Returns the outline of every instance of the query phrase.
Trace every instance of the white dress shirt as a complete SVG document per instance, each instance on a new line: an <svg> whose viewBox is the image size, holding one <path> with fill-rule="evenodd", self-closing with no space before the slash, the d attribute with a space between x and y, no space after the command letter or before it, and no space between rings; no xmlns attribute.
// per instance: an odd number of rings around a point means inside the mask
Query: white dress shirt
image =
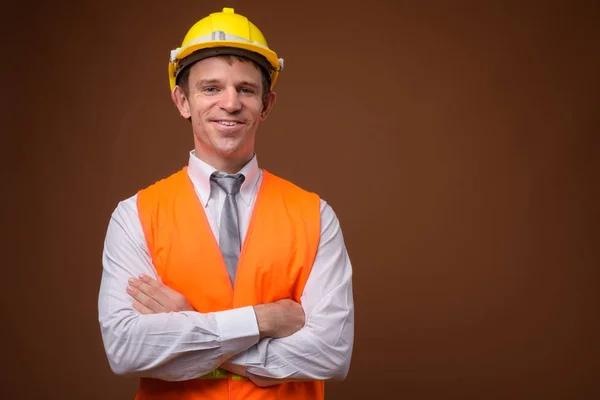
<svg viewBox="0 0 600 400"><path fill-rule="evenodd" d="M313 380L344 379L348 372L353 346L354 324L354 311L352 287L352 269L338 220L333 210L324 200L320 200L321 229L319 246L312 269L300 301L306 316L305 326L293 335L283 338L260 338L256 316L252 306L211 313L180 312L140 315L132 306L133 299L126 293L129 278L145 274L157 278L138 215L135 195L118 204L109 221L103 253L103 270L98 303L101 334L112 371L120 375L151 377L172 381L178 381L196 378L221 367L245 376L261 386L266 386L294 380ZM196 157L192 151L189 158L188 173L205 212L215 238L219 238L219 220L226 193L209 179L216 170ZM261 181L263 176L255 157L240 172L246 177L236 198L241 238L243 242Z"/></svg>

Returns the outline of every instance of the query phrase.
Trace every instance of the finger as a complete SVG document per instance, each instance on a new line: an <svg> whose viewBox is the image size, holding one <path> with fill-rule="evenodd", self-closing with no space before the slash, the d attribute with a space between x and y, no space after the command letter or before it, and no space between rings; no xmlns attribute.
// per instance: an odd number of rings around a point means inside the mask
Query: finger
<svg viewBox="0 0 600 400"><path fill-rule="evenodd" d="M132 278L133 285L137 285L137 288L149 297L153 299L160 304L161 308L159 312L195 311L194 309L183 295L165 285L159 277L160 281L145 274L140 274L138 281L137 279Z"/></svg>
<svg viewBox="0 0 600 400"><path fill-rule="evenodd" d="M142 283L144 292L148 295L154 298L162 304L168 299L167 293L169 288L162 283L162 281L159 281L145 274L140 274L139 278Z"/></svg>
<svg viewBox="0 0 600 400"><path fill-rule="evenodd" d="M163 289L162 289L166 296L172 301L178 301L185 296L182 295L182 294L167 286L163 284Z"/></svg>
<svg viewBox="0 0 600 400"><path fill-rule="evenodd" d="M152 299L162 306L167 305L170 299L165 290L166 286L162 285L152 278L146 275L142 274L137 281L134 277L130 279L130 284L135 287L144 294Z"/></svg>
<svg viewBox="0 0 600 400"><path fill-rule="evenodd" d="M152 286L159 286L159 281L143 273L139 275L139 280L140 280Z"/></svg>
<svg viewBox="0 0 600 400"><path fill-rule="evenodd" d="M175 301L179 300L182 295L178 292L171 288L165 285L161 277L159 275L156 280L145 274L140 274L140 280L148 285L155 290L158 297L156 299L162 304L160 305L166 306L168 300Z"/></svg>
<svg viewBox="0 0 600 400"><path fill-rule="evenodd" d="M138 288L131 285L129 285L126 290L129 295L135 300L141 304L145 307L156 313L163 312L163 308L161 304L151 297L146 294Z"/></svg>
<svg viewBox="0 0 600 400"><path fill-rule="evenodd" d="M145 306L141 303L138 301L136 299L133 303L133 307L141 314L145 315L154 313L155 312Z"/></svg>

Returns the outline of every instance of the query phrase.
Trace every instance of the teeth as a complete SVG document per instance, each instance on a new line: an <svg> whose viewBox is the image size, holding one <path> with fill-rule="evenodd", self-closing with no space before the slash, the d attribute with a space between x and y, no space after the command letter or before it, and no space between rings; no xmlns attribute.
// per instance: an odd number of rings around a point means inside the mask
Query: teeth
<svg viewBox="0 0 600 400"><path fill-rule="evenodd" d="M233 126L237 124L237 122L233 121L218 121L219 124L227 126Z"/></svg>

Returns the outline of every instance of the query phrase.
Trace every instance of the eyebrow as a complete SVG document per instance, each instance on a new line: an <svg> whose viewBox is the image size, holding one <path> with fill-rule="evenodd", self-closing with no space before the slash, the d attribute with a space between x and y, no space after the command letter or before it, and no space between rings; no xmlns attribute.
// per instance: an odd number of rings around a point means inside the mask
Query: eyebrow
<svg viewBox="0 0 600 400"><path fill-rule="evenodd" d="M242 86L248 86L252 87L256 89L257 89L261 87L257 84L253 82L247 81L242 81L237 83L239 84L237 85Z"/></svg>
<svg viewBox="0 0 600 400"><path fill-rule="evenodd" d="M202 79L196 83L196 88L202 88L203 86L220 84L221 82L220 80L216 79ZM261 88L259 87L261 86L253 82L244 80L246 81L244 81L236 82L236 86L248 86L257 89Z"/></svg>
<svg viewBox="0 0 600 400"><path fill-rule="evenodd" d="M207 85L212 85L220 83L221 82L217 79L202 79L196 83L196 88L200 88Z"/></svg>

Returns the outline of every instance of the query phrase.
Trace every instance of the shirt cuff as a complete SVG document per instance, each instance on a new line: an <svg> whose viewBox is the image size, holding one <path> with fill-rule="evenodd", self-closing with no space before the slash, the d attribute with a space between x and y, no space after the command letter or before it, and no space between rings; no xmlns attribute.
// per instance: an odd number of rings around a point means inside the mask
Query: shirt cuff
<svg viewBox="0 0 600 400"><path fill-rule="evenodd" d="M220 342L224 357L223 361L236 354L247 349L257 343L259 339L259 330L255 312L252 306L244 307L215 313L215 317L219 331Z"/></svg>

